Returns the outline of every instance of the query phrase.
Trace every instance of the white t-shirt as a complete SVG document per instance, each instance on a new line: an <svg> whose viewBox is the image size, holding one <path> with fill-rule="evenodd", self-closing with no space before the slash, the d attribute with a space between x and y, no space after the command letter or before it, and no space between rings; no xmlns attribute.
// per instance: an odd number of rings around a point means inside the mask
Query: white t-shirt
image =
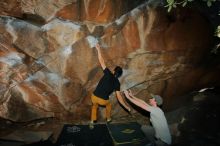
<svg viewBox="0 0 220 146"><path fill-rule="evenodd" d="M149 107L150 111L150 120L155 130L155 137L159 139L168 144L171 144L171 137L167 122L166 118L165 117L164 113L159 107L155 107L151 106Z"/></svg>

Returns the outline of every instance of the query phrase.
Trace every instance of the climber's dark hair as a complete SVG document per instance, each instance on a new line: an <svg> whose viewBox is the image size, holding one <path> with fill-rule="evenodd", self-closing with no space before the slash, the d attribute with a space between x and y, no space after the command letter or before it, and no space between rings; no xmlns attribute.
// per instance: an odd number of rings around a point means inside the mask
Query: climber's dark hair
<svg viewBox="0 0 220 146"><path fill-rule="evenodd" d="M118 78L122 75L123 71L121 67L120 66L116 66L114 70L114 75L117 79Z"/></svg>

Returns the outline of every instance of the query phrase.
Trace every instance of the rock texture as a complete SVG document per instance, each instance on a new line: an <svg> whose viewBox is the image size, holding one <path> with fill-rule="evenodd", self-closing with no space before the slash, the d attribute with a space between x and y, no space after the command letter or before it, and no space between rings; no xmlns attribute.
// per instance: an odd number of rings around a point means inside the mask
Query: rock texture
<svg viewBox="0 0 220 146"><path fill-rule="evenodd" d="M73 0L44 1L40 0L23 0L7 2L7 0L0 2L1 7L0 12L0 80L0 116L9 119L16 121L26 121L46 117L55 117L63 120L86 121L90 120L90 111L91 105L90 96L102 75L102 71L98 62L96 50L89 42L89 38L94 37L98 37L102 48L102 52L108 67L112 69L117 65L121 65L124 69L124 73L121 79L121 89L132 89L138 97L147 100L149 93L159 94L164 97L164 110L174 109L178 100L177 97L193 90L219 85L219 64L210 66L208 62L204 62L208 55L212 44L213 37L212 30L209 23L204 16L195 10L189 9L177 9L175 13L171 13L167 14L166 10L162 8L153 8L143 1L101 0L95 1L85 0L81 1ZM119 117L128 115L120 106L115 98L111 98L113 105L113 117ZM104 112L101 108L99 118L104 118ZM6 4L10 6L6 8Z"/></svg>

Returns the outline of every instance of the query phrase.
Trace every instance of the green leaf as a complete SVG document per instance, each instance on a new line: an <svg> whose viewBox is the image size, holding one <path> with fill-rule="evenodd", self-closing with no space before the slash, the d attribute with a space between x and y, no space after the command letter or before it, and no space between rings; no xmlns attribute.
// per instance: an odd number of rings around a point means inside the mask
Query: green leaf
<svg viewBox="0 0 220 146"><path fill-rule="evenodd" d="M171 0L167 0L167 3L170 4L171 2Z"/></svg>
<svg viewBox="0 0 220 146"><path fill-rule="evenodd" d="M185 7L187 3L187 1L185 1L182 5L182 7Z"/></svg>
<svg viewBox="0 0 220 146"><path fill-rule="evenodd" d="M216 36L220 38L220 24L217 28L215 34L216 32Z"/></svg>
<svg viewBox="0 0 220 146"><path fill-rule="evenodd" d="M207 1L207 5L209 8L212 4L211 1Z"/></svg>
<svg viewBox="0 0 220 146"><path fill-rule="evenodd" d="M175 0L167 0L167 2L169 5L173 5L174 1Z"/></svg>
<svg viewBox="0 0 220 146"><path fill-rule="evenodd" d="M173 5L174 1L175 0L170 0Z"/></svg>
<svg viewBox="0 0 220 146"><path fill-rule="evenodd" d="M173 6L169 6L168 11L169 13L171 11L172 7Z"/></svg>
<svg viewBox="0 0 220 146"><path fill-rule="evenodd" d="M193 0L188 0L190 2L195 1ZM186 0L186 1L187 1L187 0Z"/></svg>

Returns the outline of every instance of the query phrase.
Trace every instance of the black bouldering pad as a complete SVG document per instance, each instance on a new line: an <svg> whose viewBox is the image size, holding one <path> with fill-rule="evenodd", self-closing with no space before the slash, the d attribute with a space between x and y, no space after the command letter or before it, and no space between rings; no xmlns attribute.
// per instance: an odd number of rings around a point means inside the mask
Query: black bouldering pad
<svg viewBox="0 0 220 146"><path fill-rule="evenodd" d="M20 146L24 144L24 142L18 141L8 140L0 139L0 146Z"/></svg>
<svg viewBox="0 0 220 146"><path fill-rule="evenodd" d="M113 140L114 145L125 146L142 146L148 143L148 140L147 142L144 134L141 130L141 125L135 122L131 122L129 123L108 124L109 131L111 136Z"/></svg>
<svg viewBox="0 0 220 146"><path fill-rule="evenodd" d="M106 124L96 124L94 128L95 129L90 130L88 125L64 125L63 129L56 143L57 146L113 146L113 143L107 127Z"/></svg>
<svg viewBox="0 0 220 146"><path fill-rule="evenodd" d="M29 144L21 145L22 146L55 146L50 140L46 140L44 141L40 141ZM7 145L10 146L12 145ZM0 144L0 146L1 146L1 145Z"/></svg>

